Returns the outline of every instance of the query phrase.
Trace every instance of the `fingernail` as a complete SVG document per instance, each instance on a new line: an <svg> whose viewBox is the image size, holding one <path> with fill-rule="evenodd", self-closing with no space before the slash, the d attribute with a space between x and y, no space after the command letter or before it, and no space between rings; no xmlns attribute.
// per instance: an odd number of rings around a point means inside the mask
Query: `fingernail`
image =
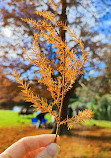
<svg viewBox="0 0 111 158"><path fill-rule="evenodd" d="M52 143L47 147L47 151L49 155L53 156L58 155L60 148L56 143Z"/></svg>

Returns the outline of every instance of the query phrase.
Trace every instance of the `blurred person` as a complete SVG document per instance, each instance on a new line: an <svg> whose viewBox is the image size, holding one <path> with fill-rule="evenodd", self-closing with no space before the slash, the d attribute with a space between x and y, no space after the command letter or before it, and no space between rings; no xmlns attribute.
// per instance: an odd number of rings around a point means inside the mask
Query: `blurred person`
<svg viewBox="0 0 111 158"><path fill-rule="evenodd" d="M73 111L70 104L68 107L68 112L67 112L68 114L68 118L72 118L73 114Z"/></svg>
<svg viewBox="0 0 111 158"><path fill-rule="evenodd" d="M78 104L75 109L76 116L77 115L79 114L79 109Z"/></svg>
<svg viewBox="0 0 111 158"><path fill-rule="evenodd" d="M39 128L42 127L42 124L45 128L47 120L47 119L44 118L47 113L45 112L46 113L42 113L42 111L38 111L36 117L40 122L41 123L37 124L37 128L38 126Z"/></svg>
<svg viewBox="0 0 111 158"><path fill-rule="evenodd" d="M0 154L0 158L56 158L56 157L58 154L59 150L59 146L55 143L53 143L55 139L55 135L51 134L46 134L44 135L35 136L25 137L23 138L18 141L5 150L4 152Z"/></svg>

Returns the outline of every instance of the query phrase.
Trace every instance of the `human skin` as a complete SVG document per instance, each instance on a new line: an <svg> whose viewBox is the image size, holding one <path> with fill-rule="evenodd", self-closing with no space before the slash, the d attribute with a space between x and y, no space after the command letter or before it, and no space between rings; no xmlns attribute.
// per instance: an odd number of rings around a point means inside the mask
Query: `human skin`
<svg viewBox="0 0 111 158"><path fill-rule="evenodd" d="M0 154L0 158L56 158L57 155L59 151L59 146L55 143L53 143L55 139L55 135L51 134L47 134L43 135L35 136L25 137L21 139L17 142L12 145L2 153Z"/></svg>

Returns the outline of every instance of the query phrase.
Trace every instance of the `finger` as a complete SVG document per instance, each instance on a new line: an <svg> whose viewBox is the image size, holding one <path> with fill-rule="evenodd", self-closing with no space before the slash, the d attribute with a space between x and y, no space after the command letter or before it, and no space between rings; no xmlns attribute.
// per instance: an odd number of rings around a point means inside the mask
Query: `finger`
<svg viewBox="0 0 111 158"><path fill-rule="evenodd" d="M27 157L31 158L35 158L39 153L43 151L45 147L42 147L40 148L27 153L24 157L25 158L29 158Z"/></svg>
<svg viewBox="0 0 111 158"><path fill-rule="evenodd" d="M46 147L36 158L56 158L60 149L58 145L56 143L52 143Z"/></svg>
<svg viewBox="0 0 111 158"><path fill-rule="evenodd" d="M25 156L26 153L27 155L27 152L37 149L41 148L39 147L44 147L48 145L53 142L54 142L55 136L56 135L50 134L47 134L43 135L35 136L27 137L23 138L8 148L2 155L5 154L10 155L10 157L15 158L15 157L18 158Z"/></svg>

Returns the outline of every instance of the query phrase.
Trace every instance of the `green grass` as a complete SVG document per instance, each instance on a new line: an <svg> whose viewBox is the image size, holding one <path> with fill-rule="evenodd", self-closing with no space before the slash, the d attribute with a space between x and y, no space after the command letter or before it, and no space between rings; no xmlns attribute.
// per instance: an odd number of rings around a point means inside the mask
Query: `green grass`
<svg viewBox="0 0 111 158"><path fill-rule="evenodd" d="M17 126L22 124L29 125L31 122L31 117L33 117L33 115L32 115L25 117L26 116L23 117L18 115L18 113L10 110L0 110L0 128L5 127Z"/></svg>
<svg viewBox="0 0 111 158"><path fill-rule="evenodd" d="M0 128L9 127L21 125L30 125L31 123L31 118L34 118L35 117L33 113L33 115L23 116L23 117L18 115L18 113L10 110L0 110ZM94 125L102 127L111 128L111 123L110 121L96 120L92 120L90 121L86 121L85 125L92 126ZM45 118L49 119L48 120L48 122L51 122L51 115L49 114L47 114Z"/></svg>
<svg viewBox="0 0 111 158"><path fill-rule="evenodd" d="M30 125L31 123L31 118L35 118L35 114L30 115L26 116L23 116L23 117L19 115L17 114L19 113L9 110L0 110L0 128L9 127L21 125ZM48 122L51 122L51 115L47 114L45 118L49 119L48 120Z"/></svg>
<svg viewBox="0 0 111 158"><path fill-rule="evenodd" d="M97 120L89 120L91 121L86 121L85 125L92 126L96 125L96 126L108 128L111 128L111 121Z"/></svg>

